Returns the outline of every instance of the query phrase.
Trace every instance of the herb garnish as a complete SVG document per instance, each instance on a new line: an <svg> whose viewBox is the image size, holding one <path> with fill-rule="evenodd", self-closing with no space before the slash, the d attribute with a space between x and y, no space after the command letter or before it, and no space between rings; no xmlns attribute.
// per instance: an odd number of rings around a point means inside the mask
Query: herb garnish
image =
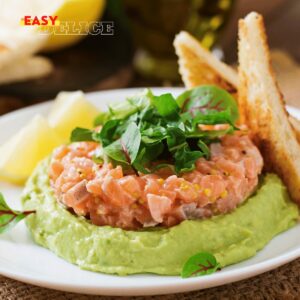
<svg viewBox="0 0 300 300"><path fill-rule="evenodd" d="M214 273L219 270L221 270L221 266L217 261L214 255L211 254L206 252L201 252L189 258L185 264L184 265L181 273L181 277L184 278L199 276L208 275Z"/></svg>
<svg viewBox="0 0 300 300"><path fill-rule="evenodd" d="M211 125L218 124L229 124L233 125L238 118L238 108L234 99L228 92L220 88L216 88L215 86L205 85L187 91L182 94L177 98L177 102L181 108L183 112L193 117L193 124L207 124Z"/></svg>
<svg viewBox="0 0 300 300"><path fill-rule="evenodd" d="M212 85L205 85L186 91L176 99L169 93L158 96L154 96L151 90L147 89L143 93L130 98L121 103L109 108L108 112L101 113L95 120L95 125L103 127L100 132L81 128L75 128L71 135L71 141L93 141L101 143L103 147L103 157L99 157L100 161L111 161L114 165L118 164L132 169L138 176L138 172L149 173L153 170L152 162L161 163L155 166L155 170L172 164L176 174L193 170L196 162L200 157L210 158L209 145L226 134L230 134L236 130L235 123L238 118L238 110L236 102L228 92ZM203 130L200 125L216 125L226 124L225 129L221 130Z"/></svg>
<svg viewBox="0 0 300 300"><path fill-rule="evenodd" d="M10 229L20 221L29 215L33 213L35 213L35 211L23 211L23 212L12 210L7 204L1 192L0 194L0 234Z"/></svg>

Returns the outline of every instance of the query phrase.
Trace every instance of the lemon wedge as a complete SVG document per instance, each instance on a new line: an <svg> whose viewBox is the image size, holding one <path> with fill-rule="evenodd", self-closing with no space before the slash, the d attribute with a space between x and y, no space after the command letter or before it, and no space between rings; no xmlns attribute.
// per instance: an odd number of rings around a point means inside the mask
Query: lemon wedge
<svg viewBox="0 0 300 300"><path fill-rule="evenodd" d="M0 147L0 174L1 178L13 183L22 184L32 172L35 167L36 167L37 163L51 153L54 148L61 144L61 140L55 132L49 125L46 119L40 115L36 115L29 123L3 144Z"/></svg>
<svg viewBox="0 0 300 300"><path fill-rule="evenodd" d="M86 100L82 91L77 91L75 92L63 92L59 93L53 105L49 115L48 120L50 125L65 142L69 141L70 135L73 129L76 127L93 128L93 121L99 112L96 107Z"/></svg>
<svg viewBox="0 0 300 300"><path fill-rule="evenodd" d="M98 111L95 106L90 103L84 98L84 94L80 91L74 92L61 92L57 97L54 103L47 119L40 115L36 115L31 121L8 140L4 144L0 145L0 178L13 183L22 184L32 172L36 166L38 162L51 153L54 148L68 141L72 130L76 127L92 128L94 118L98 115Z"/></svg>

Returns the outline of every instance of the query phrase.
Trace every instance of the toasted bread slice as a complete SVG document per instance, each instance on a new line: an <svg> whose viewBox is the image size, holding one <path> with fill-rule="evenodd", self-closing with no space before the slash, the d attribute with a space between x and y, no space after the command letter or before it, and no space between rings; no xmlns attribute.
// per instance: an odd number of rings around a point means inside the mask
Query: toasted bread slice
<svg viewBox="0 0 300 300"><path fill-rule="evenodd" d="M270 55L262 16L253 12L246 16L247 17L239 22L239 87L238 92L240 105L244 107L246 121L253 135L254 139L262 153L267 171L273 171L280 175L286 185L293 200L300 204L300 147L297 141L296 134L289 121L282 96L279 90L270 61Z"/></svg>
<svg viewBox="0 0 300 300"><path fill-rule="evenodd" d="M299 144L300 144L300 121L297 119L291 116L289 116L289 120L294 130Z"/></svg>
<svg viewBox="0 0 300 300"><path fill-rule="evenodd" d="M175 38L174 43L175 51L179 58L178 62L179 64L179 71L182 77L183 82L188 89L203 84L214 84L223 88L232 93L236 92L238 84L238 76L236 71L216 58L215 56L201 45L199 41L185 31L181 31Z"/></svg>

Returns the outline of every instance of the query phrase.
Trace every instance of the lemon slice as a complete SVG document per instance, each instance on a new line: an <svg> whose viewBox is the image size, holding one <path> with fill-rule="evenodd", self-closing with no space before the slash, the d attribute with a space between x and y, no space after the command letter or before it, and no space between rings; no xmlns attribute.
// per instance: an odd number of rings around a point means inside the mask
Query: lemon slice
<svg viewBox="0 0 300 300"><path fill-rule="evenodd" d="M80 90L75 92L63 92L59 93L54 103L49 115L48 120L51 127L54 128L57 133L63 140L65 142L69 141L70 134L75 127L93 128L93 121L99 112L96 107L86 100L83 93Z"/></svg>
<svg viewBox="0 0 300 300"><path fill-rule="evenodd" d="M37 115L24 127L3 144L0 147L0 174L1 178L7 181L20 184L24 182L31 173L39 161L49 155L54 148L61 144L61 140L50 126L45 118L40 115Z"/></svg>

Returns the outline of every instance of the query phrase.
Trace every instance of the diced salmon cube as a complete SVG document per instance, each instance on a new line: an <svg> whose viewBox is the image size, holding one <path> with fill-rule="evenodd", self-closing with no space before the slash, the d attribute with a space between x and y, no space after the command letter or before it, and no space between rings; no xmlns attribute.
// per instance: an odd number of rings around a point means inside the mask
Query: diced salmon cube
<svg viewBox="0 0 300 300"><path fill-rule="evenodd" d="M148 194L147 197L149 208L151 215L155 222L161 223L163 220L164 215L171 209L171 201L168 197L155 195L153 194Z"/></svg>

